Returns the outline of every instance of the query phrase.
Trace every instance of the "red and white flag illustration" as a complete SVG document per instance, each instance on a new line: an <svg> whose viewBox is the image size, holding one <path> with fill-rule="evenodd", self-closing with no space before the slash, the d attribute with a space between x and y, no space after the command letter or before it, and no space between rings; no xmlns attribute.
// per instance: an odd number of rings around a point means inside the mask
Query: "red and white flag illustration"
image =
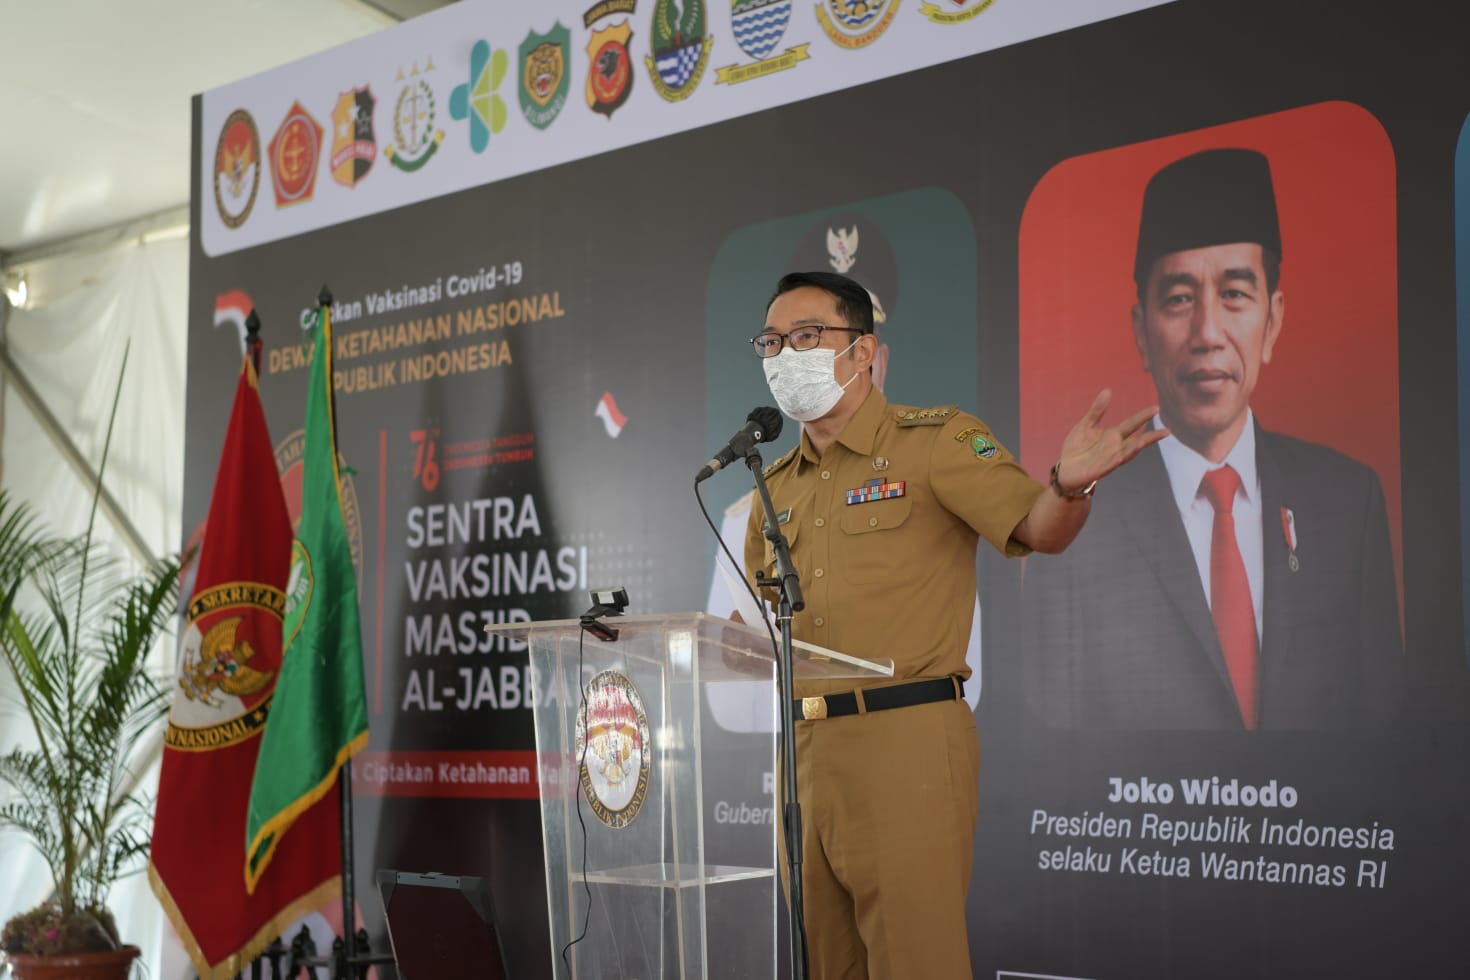
<svg viewBox="0 0 1470 980"><path fill-rule="evenodd" d="M619 409L611 392L606 390L602 396L594 413L603 423L609 437L617 438L629 420Z"/></svg>
<svg viewBox="0 0 1470 980"><path fill-rule="evenodd" d="M254 307L253 300L242 290L236 289L216 295L214 324L216 328L227 325L234 326L240 338L242 354L245 350L247 334L246 320Z"/></svg>

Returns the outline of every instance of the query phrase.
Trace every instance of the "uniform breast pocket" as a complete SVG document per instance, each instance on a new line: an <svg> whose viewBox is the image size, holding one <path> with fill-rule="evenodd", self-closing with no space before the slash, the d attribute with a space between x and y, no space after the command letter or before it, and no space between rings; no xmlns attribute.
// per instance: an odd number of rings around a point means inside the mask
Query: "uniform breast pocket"
<svg viewBox="0 0 1470 980"><path fill-rule="evenodd" d="M843 511L840 523L843 534L835 545L841 548L840 554L834 551L833 560L841 576L853 582L870 582L884 578L895 564L903 561L901 529L909 517L913 502L908 496L847 506Z"/></svg>

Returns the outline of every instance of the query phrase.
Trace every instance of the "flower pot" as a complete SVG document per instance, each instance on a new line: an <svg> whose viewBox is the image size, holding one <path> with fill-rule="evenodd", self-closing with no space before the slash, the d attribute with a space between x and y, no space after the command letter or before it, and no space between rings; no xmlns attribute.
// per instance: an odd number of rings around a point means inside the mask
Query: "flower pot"
<svg viewBox="0 0 1470 980"><path fill-rule="evenodd" d="M62 954L47 956L14 953L8 955L9 964L16 980L127 980L133 960L140 955L140 949L132 945L125 945L116 950L97 952Z"/></svg>

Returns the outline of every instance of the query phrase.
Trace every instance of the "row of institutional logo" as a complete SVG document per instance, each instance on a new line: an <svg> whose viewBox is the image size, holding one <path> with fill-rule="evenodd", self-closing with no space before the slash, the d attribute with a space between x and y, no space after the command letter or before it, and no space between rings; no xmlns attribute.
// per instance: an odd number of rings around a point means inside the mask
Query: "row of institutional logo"
<svg viewBox="0 0 1470 980"><path fill-rule="evenodd" d="M323 127L298 100L290 107L265 148L276 208L311 201L323 156L332 179L351 188L369 176L380 153L374 112L379 102L369 85L340 93L331 114L331 144L325 146ZM643 58L652 85L663 99L677 102L690 96L705 77L714 36L707 35L704 0L654 0L649 54ZM637 0L600 0L583 14L588 64L584 88L586 107L609 118L628 100L637 74L631 53ZM432 59L396 74L390 132L383 133L382 154L390 165L406 172L416 172L430 162L444 139L439 104L428 76L435 67ZM808 59L807 42L778 51L793 13L793 0L732 0L732 30L737 47L753 60L715 69L715 84L736 84L787 70ZM253 212L264 170L260 132L250 112L238 108L227 117L216 145L213 173L214 195L221 221L229 228L240 228ZM556 120L567 103L571 85L571 31L557 22L545 35L531 31L518 47L518 87L521 112L534 127L545 130ZM506 123L508 111L501 93L510 64L509 53L481 39L472 47L468 79L450 91L448 116L467 124L472 151L481 154ZM844 49L862 49L880 38L892 23L903 0L823 0L814 10L824 34ZM935 23L957 25L987 10L995 0L943 0L939 3L921 2L918 12Z"/></svg>

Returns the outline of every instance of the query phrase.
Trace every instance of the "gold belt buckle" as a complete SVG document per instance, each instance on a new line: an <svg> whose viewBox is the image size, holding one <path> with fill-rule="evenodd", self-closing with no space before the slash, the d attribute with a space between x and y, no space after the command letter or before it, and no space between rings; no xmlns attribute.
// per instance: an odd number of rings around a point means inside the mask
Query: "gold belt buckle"
<svg viewBox="0 0 1470 980"><path fill-rule="evenodd" d="M816 697L806 697L802 699L803 720L818 720L827 718L827 705L824 697L818 696Z"/></svg>

